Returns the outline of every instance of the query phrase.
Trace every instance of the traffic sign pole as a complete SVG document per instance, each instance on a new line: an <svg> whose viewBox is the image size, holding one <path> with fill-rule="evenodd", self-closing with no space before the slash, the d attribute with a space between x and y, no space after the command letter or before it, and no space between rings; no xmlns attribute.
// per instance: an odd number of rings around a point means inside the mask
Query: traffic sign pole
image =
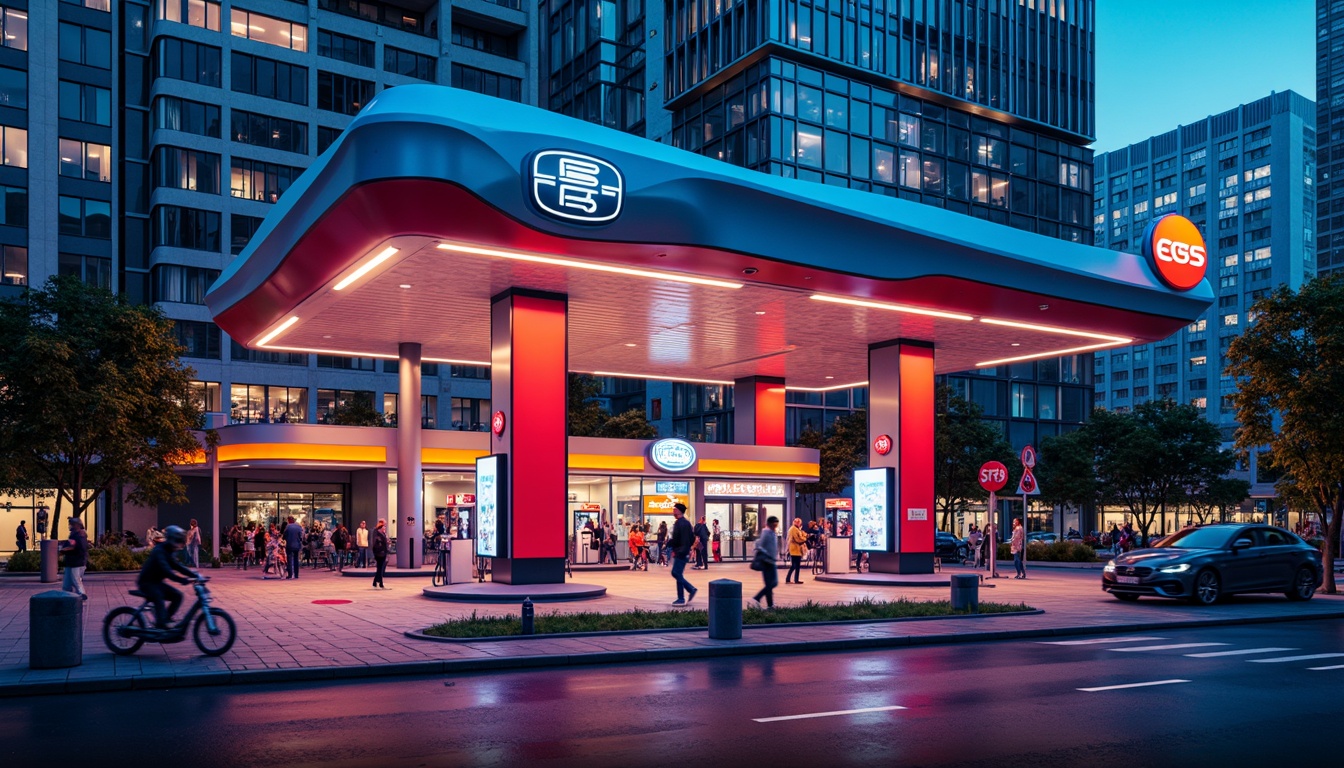
<svg viewBox="0 0 1344 768"><path fill-rule="evenodd" d="M996 493L991 490L989 500L989 509L986 538L988 539L989 557L989 569L991 578L1000 578L997 569L997 543L996 539L997 525L996 518L997 510Z"/></svg>

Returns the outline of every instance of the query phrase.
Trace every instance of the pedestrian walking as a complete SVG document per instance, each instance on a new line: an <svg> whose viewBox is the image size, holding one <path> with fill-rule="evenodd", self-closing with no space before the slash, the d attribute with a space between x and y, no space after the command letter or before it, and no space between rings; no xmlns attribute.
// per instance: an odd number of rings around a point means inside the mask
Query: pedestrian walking
<svg viewBox="0 0 1344 768"><path fill-rule="evenodd" d="M1026 579L1024 564L1025 550L1025 532L1020 518L1014 518L1010 544L1010 548L1016 572L1015 579Z"/></svg>
<svg viewBox="0 0 1344 768"><path fill-rule="evenodd" d="M757 539L752 567L760 571L763 579L763 587L752 599L758 608L762 607L762 598L764 598L764 607L773 609L773 589L778 583L777 571L778 549L778 537L776 531L779 521L777 517L771 516L766 519L766 526Z"/></svg>
<svg viewBox="0 0 1344 768"><path fill-rule="evenodd" d="M61 544L60 549L65 554L62 591L75 593L83 600L89 599L83 587L83 577L86 570L88 555L90 547L84 526L78 518L70 518L68 522L69 539Z"/></svg>
<svg viewBox="0 0 1344 768"><path fill-rule="evenodd" d="M658 551L658 564L661 566L668 566L669 559L666 546L669 534L666 521L660 521L656 536Z"/></svg>
<svg viewBox="0 0 1344 768"><path fill-rule="evenodd" d="M349 546L349 535L347 530L343 523L339 523L331 535L331 542L333 549L335 564L338 572L343 572L344 567Z"/></svg>
<svg viewBox="0 0 1344 768"><path fill-rule="evenodd" d="M785 583L793 583L798 584L802 582L800 575L801 571L801 558L806 551L807 541L807 535L802 526L802 521L799 517L794 519L788 535L788 551L790 558L790 567L786 575Z"/></svg>
<svg viewBox="0 0 1344 768"><path fill-rule="evenodd" d="M967 538L972 559L972 567L977 568L981 565L982 557L982 546L983 534L973 523Z"/></svg>
<svg viewBox="0 0 1344 768"><path fill-rule="evenodd" d="M355 532L355 544L358 550L358 554L355 568L363 568L369 566L370 556L370 532L368 529L366 521L361 521Z"/></svg>
<svg viewBox="0 0 1344 768"><path fill-rule="evenodd" d="M386 521L379 518L371 538L371 547L376 569L373 581L373 587L386 589L383 580L386 568L389 545L386 529Z"/></svg>
<svg viewBox="0 0 1344 768"><path fill-rule="evenodd" d="M16 530L16 546L17 552L25 552L27 549L27 543L29 539L29 535L26 526L26 521L21 520Z"/></svg>
<svg viewBox="0 0 1344 768"><path fill-rule="evenodd" d="M722 532L720 526L719 520L714 519L712 529L712 540L711 544L713 557L713 562L722 562L721 551L721 542Z"/></svg>
<svg viewBox="0 0 1344 768"><path fill-rule="evenodd" d="M254 529L254 524L249 522L246 530L243 534L243 551L240 563L242 568L246 569L251 565L256 563L256 540L259 535L264 537L264 533L260 533Z"/></svg>
<svg viewBox="0 0 1344 768"><path fill-rule="evenodd" d="M706 523L706 518L702 515L693 530L695 537L695 546L696 564L695 568L703 570L708 568L708 547L710 535L710 531Z"/></svg>
<svg viewBox="0 0 1344 768"><path fill-rule="evenodd" d="M609 560L612 565L619 564L616 547L617 539L616 529L608 522L604 521L601 532L602 538L600 548L599 563L603 563Z"/></svg>
<svg viewBox="0 0 1344 768"><path fill-rule="evenodd" d="M191 519L187 533L186 545L187 557L193 568L199 569L199 560L202 543L202 536L196 519Z"/></svg>
<svg viewBox="0 0 1344 768"><path fill-rule="evenodd" d="M671 574L676 583L677 599L672 603L673 607L686 605L693 600L698 590L684 578L684 571L688 562L695 538L694 532L689 520L685 519L686 506L678 501L673 508L674 521L669 544L672 551L672 559Z"/></svg>
<svg viewBox="0 0 1344 768"><path fill-rule="evenodd" d="M293 579L299 578L300 572L300 556L304 543L304 529L296 522L293 516L287 518L285 529L281 532L285 547L287 562L287 577Z"/></svg>
<svg viewBox="0 0 1344 768"><path fill-rule="evenodd" d="M242 528L236 522L230 529L227 535L227 539L235 562L241 561L243 555L244 543L244 537Z"/></svg>

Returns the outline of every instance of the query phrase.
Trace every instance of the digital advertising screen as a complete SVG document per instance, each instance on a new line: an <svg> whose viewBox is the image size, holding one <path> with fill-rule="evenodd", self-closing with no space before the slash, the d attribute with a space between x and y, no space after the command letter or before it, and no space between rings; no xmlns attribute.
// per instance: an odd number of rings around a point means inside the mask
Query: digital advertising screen
<svg viewBox="0 0 1344 768"><path fill-rule="evenodd" d="M507 497L506 488L507 456L502 453L478 458L476 464L476 554L481 557L500 557L507 518Z"/></svg>
<svg viewBox="0 0 1344 768"><path fill-rule="evenodd" d="M854 550L874 552L892 552L893 525L892 516L894 501L894 470L888 467L856 470L854 476Z"/></svg>

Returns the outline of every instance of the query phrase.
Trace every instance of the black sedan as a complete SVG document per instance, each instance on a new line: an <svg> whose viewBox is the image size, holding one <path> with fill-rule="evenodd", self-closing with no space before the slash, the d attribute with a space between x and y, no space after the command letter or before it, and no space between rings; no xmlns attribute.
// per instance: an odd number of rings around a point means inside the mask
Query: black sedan
<svg viewBox="0 0 1344 768"><path fill-rule="evenodd" d="M949 532L938 530L935 534L935 555L946 561L958 561L965 560L968 555L968 544Z"/></svg>
<svg viewBox="0 0 1344 768"><path fill-rule="evenodd" d="M1197 604L1210 605L1229 594L1278 592L1295 601L1310 600L1324 579L1320 553L1295 535L1280 528L1262 525L1219 524L1185 529L1159 541L1152 547L1123 554L1110 561L1103 570L1102 589L1122 600L1135 600L1144 595L1185 599Z"/></svg>

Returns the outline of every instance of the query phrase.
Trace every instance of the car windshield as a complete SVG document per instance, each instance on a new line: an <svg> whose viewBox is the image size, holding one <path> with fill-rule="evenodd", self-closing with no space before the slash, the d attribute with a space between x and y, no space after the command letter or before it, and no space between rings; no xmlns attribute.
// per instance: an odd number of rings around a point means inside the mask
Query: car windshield
<svg viewBox="0 0 1344 768"><path fill-rule="evenodd" d="M1210 528L1194 528L1179 532L1154 544L1155 547L1170 547L1204 549L1215 549L1224 548L1228 543L1234 531L1226 528Z"/></svg>

